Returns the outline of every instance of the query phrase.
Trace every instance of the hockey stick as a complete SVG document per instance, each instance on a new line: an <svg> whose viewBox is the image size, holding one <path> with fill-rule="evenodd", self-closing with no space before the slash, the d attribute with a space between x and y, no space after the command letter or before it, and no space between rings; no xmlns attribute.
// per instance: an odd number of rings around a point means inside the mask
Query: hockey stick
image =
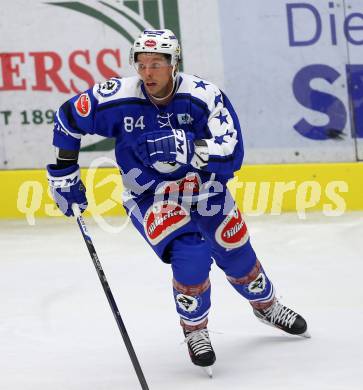
<svg viewBox="0 0 363 390"><path fill-rule="evenodd" d="M128 352L141 386L143 390L149 390L147 383L137 357L119 311L102 267L84 221L79 208L77 204L73 204L72 209L75 216L90 255L105 293L114 316Z"/></svg>

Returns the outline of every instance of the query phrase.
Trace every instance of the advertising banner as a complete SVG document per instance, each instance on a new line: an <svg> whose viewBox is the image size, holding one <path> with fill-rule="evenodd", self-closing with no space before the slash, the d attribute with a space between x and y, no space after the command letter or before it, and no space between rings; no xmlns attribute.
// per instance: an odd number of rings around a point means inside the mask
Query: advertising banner
<svg viewBox="0 0 363 390"><path fill-rule="evenodd" d="M219 83L223 83L222 58L219 44L210 53L205 46L207 26L211 23L218 24L217 3L210 4L208 11L201 16L192 12L205 8L200 4L190 8L188 2L184 2L179 8L177 0L157 0L48 2L19 0L15 2L7 2L6 9L7 17L1 19L0 70L0 169L29 168L42 168L48 163L54 161L54 151L51 146L52 138L52 124L54 111L66 100L96 83L114 76L124 77L136 74L128 62L130 47L137 35L144 29L156 29L168 27L179 37L188 49L183 57L185 69L189 61L196 73L204 69L204 76L212 79ZM80 164L87 167L95 157L104 156L113 157L113 141L94 136L90 137L85 136L82 141L82 150L80 156ZM207 35L214 43L219 41L219 29ZM220 58L207 68L208 54ZM197 22L204 33L194 36L193 30ZM184 20L181 24L179 9L181 7Z"/></svg>
<svg viewBox="0 0 363 390"><path fill-rule="evenodd" d="M243 131L246 152L245 163L264 163L352 161L363 158L363 97L363 54L361 48L363 41L363 7L360 0L342 1L311 0L302 2L283 0L161 0L51 1L47 2L18 0L6 2L6 17L1 18L0 69L0 169L41 168L54 160L54 152L51 146L53 113L60 105L74 95L115 75L124 77L136 74L127 61L131 44L142 29L171 28L180 39L182 46L183 70L214 82L225 91L238 113ZM89 166L92 160L100 156L113 157L113 141L96 136L82 138L80 166Z"/></svg>
<svg viewBox="0 0 363 390"><path fill-rule="evenodd" d="M246 0L242 1L220 0L221 39L223 43L225 79L225 86L240 115L245 137L247 160L252 163L287 162L354 161L358 158L362 159L363 118L362 113L363 73L363 4L360 0L346 1L341 0L335 1L312 0L303 2L280 0Z"/></svg>

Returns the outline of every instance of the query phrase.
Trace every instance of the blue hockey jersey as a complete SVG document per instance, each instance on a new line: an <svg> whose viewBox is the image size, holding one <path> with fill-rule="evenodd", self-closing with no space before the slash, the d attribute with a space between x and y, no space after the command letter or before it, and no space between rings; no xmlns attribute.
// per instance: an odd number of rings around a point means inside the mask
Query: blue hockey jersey
<svg viewBox="0 0 363 390"><path fill-rule="evenodd" d="M196 173L202 184L212 179L225 184L241 166L243 158L243 145L241 131L237 115L225 94L212 83L184 73L179 73L176 82L176 89L172 100L165 106L157 106L149 98L139 77L113 78L90 89L72 98L63 104L56 113L55 118L53 145L66 150L79 150L82 135L91 134L115 138L115 151L116 159L124 179L124 186L134 194L139 195L140 188L153 192L163 183L182 179L189 173ZM200 168L193 161L188 165L161 163L146 168L133 151L138 137L143 132L164 129L180 129L194 133L195 140L205 139L208 149L208 164ZM131 175L132 179L129 183L126 179L132 170L136 171Z"/></svg>

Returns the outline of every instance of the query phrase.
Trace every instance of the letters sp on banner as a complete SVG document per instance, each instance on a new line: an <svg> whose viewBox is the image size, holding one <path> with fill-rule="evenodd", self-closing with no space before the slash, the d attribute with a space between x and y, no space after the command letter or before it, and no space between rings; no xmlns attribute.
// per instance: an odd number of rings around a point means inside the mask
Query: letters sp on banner
<svg viewBox="0 0 363 390"><path fill-rule="evenodd" d="M320 126L309 123L306 119L301 119L294 125L294 129L303 136L314 140L341 139L344 137L343 130L345 129L348 117L348 108L338 97L328 93L313 89L311 85L312 80L317 79L322 79L331 84L341 81L342 76L337 70L328 65L320 64L306 66L297 72L294 78L292 87L295 98L304 107L327 115L329 119L327 124ZM352 123L352 136L358 138L363 138L363 115L361 115L362 110L363 92L363 65L346 65L346 69L345 80L342 82L347 85L348 99L351 105L352 117L355 123Z"/></svg>

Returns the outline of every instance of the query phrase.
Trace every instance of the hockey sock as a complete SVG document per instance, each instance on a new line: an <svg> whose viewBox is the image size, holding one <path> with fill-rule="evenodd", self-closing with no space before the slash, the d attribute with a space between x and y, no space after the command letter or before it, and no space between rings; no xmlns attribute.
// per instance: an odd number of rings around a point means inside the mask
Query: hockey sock
<svg viewBox="0 0 363 390"><path fill-rule="evenodd" d="M211 287L209 277L204 282L197 285L185 285L179 282L174 277L173 282L173 289L176 308L181 320L181 324L185 330L192 331L206 327L208 319L207 318L210 307L210 297Z"/></svg>
<svg viewBox="0 0 363 390"><path fill-rule="evenodd" d="M268 306L272 304L274 297L274 290L273 286L271 282L264 271L259 261L256 258L256 263L252 269L247 275L240 277L227 276L228 280L237 291L244 297L249 300L253 307L263 308Z"/></svg>

